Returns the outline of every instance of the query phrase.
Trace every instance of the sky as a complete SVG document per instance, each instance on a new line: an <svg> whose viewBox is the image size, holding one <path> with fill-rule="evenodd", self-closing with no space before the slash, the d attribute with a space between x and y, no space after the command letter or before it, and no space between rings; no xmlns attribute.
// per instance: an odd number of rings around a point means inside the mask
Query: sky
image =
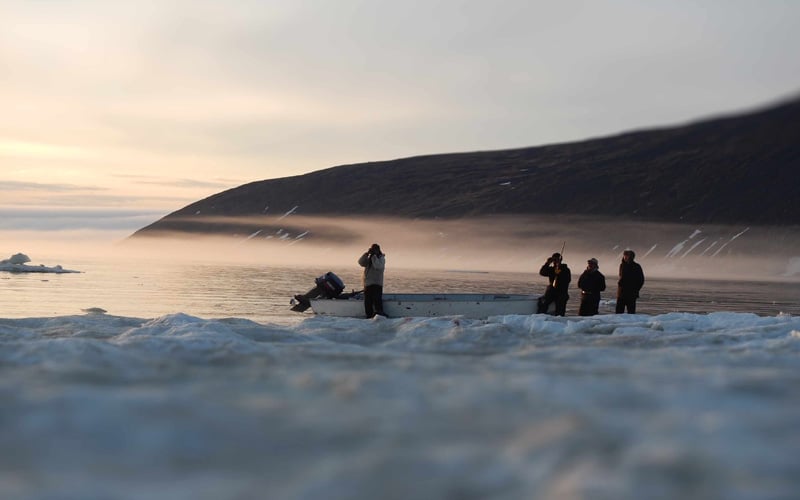
<svg viewBox="0 0 800 500"><path fill-rule="evenodd" d="M688 0L506 1L210 0L0 0L0 231L95 231L126 235L194 201L251 181L296 175L339 165L427 154L513 148L572 141L654 126L676 125L712 116L757 108L800 92L800 1Z"/></svg>

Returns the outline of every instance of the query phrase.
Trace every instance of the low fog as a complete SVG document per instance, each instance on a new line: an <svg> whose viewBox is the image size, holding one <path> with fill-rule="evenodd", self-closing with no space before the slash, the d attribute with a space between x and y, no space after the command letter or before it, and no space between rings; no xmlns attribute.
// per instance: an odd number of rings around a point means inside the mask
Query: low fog
<svg viewBox="0 0 800 500"><path fill-rule="evenodd" d="M800 230L796 228L732 226L714 226L650 223L579 217L489 217L464 220L412 220L377 218L317 218L294 215L290 218L247 218L227 221L250 229L240 234L223 237L205 237L184 234L129 239L114 247L117 253L172 259L291 266L324 270L349 269L370 244L379 243L386 254L389 266L407 269L498 271L535 273L548 256L563 249L564 259L574 270L584 269L587 258L596 257L605 273L614 275L623 249L632 248L649 276L714 279L751 279L755 280L800 279Z"/></svg>
<svg viewBox="0 0 800 500"><path fill-rule="evenodd" d="M387 266L399 269L416 269L520 272L535 275L548 256L563 249L564 260L575 272L584 269L588 258L598 258L603 273L614 277L623 249L633 249L648 276L671 278L770 280L800 280L800 228L778 227L716 226L649 223L580 217L488 217L465 220L412 220L377 218L317 218L294 215L290 217L225 219L227 226L241 225L246 231L225 236L203 236L185 233L131 238L121 234L112 242L108 241L108 233L84 231L40 234L4 233L2 254L27 253L34 263L71 265L70 259L116 258L125 263L153 260L161 262L205 262L253 265L298 267L306 270L344 272L358 266L355 259L373 243L379 243L387 255Z"/></svg>

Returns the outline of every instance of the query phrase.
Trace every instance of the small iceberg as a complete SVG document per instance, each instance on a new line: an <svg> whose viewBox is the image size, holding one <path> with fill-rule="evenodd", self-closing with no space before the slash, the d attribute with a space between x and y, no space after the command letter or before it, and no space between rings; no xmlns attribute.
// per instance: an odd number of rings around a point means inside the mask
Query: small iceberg
<svg viewBox="0 0 800 500"><path fill-rule="evenodd" d="M81 271L65 269L60 265L51 266L39 265L27 265L31 260L28 256L22 253L13 254L9 259L0 260L0 271L16 273L54 273L58 274L65 273L78 273Z"/></svg>

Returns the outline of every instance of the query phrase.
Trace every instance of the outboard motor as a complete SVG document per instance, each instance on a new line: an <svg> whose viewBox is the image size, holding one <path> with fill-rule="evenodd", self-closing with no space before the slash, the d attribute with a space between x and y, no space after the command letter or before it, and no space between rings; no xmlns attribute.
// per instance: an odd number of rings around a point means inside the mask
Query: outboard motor
<svg viewBox="0 0 800 500"><path fill-rule="evenodd" d="M323 275L315 279L315 287L310 290L305 294L301 295L295 295L293 300L290 302L293 306L290 310L298 312L302 312L311 307L310 299L320 297L324 297L330 299L338 297L341 295L345 287L344 282L334 272L328 272Z"/></svg>
<svg viewBox="0 0 800 500"><path fill-rule="evenodd" d="M328 272L325 274L315 279L315 283L322 291L323 295L327 298L334 298L340 295L345 288L344 282L334 272Z"/></svg>

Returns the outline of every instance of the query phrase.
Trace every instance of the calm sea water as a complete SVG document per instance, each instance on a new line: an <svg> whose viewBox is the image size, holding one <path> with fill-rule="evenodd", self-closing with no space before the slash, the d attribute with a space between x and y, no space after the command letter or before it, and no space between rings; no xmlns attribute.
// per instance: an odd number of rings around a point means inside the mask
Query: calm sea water
<svg viewBox="0 0 800 500"><path fill-rule="evenodd" d="M0 317L30 317L81 314L84 308L99 307L114 315L150 318L180 312L205 318L237 317L260 321L290 321L304 317L288 310L288 302L294 294L304 292L313 287L314 278L330 270L342 277L349 289L360 289L360 274L356 265L351 269L308 269L283 267L186 263L168 264L153 261L119 262L77 261L61 264L68 269L80 270L81 274L0 273ZM800 283L697 280L679 280L648 278L639 303L639 312L646 314L659 314L667 312L692 312L705 313L717 311L752 312L761 315L800 314ZM465 292L542 293L547 281L534 272L520 273L402 270L389 268L386 278L385 292ZM577 314L579 296L576 277L572 285L572 298L568 305L568 314ZM607 274L608 289L603 299L614 299L614 275ZM613 312L613 307L606 304L601 307L601 313Z"/></svg>

